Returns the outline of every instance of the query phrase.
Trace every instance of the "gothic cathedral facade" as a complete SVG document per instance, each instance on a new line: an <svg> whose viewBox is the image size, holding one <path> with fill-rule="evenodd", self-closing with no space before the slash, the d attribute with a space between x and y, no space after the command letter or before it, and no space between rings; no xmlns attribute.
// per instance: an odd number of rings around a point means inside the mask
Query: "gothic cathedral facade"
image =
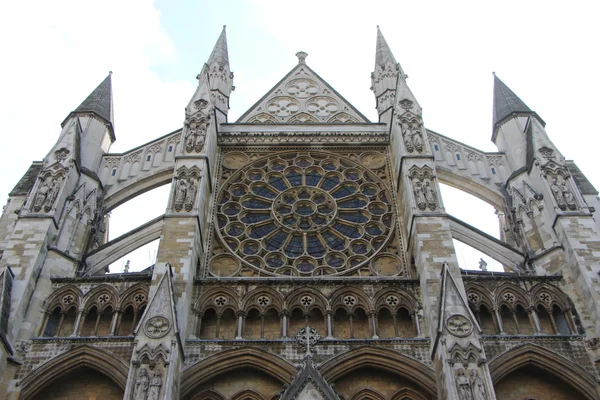
<svg viewBox="0 0 600 400"><path fill-rule="evenodd" d="M109 151L114 140L110 75L63 121L61 134L42 162L34 162L10 194L0 221L0 397L8 399L244 400L299 399L392 400L600 399L598 364L600 357L600 226L598 193L573 162L566 160L545 133L545 122L498 78L494 77L493 142L499 151L486 153L425 128L419 103L407 85L407 77L378 29L372 87L380 121L372 123L306 64L306 53L298 52L298 64L235 123L227 119L233 83L224 29L198 78L198 87L186 108L184 127L119 155ZM150 189L167 184L172 188L165 213L122 236L108 241L108 212ZM500 220L501 239L497 239L446 213L438 184L447 183L494 205ZM156 263L143 271L108 274L107 266L139 247L159 239ZM460 240L502 263L505 272L460 270L452 239Z"/></svg>

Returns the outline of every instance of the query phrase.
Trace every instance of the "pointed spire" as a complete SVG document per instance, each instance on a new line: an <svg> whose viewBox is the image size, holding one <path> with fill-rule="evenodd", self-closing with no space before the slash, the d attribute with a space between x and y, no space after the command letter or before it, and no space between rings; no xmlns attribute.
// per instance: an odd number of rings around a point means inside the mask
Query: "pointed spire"
<svg viewBox="0 0 600 400"><path fill-rule="evenodd" d="M533 112L516 94L497 77L494 72L494 90L493 113L493 126L495 131L498 124L514 113L529 113L533 114Z"/></svg>
<svg viewBox="0 0 600 400"><path fill-rule="evenodd" d="M111 78L112 74L111 70L108 76L100 84L75 110L74 113L93 113L107 121L113 124L112 86Z"/></svg>
<svg viewBox="0 0 600 400"><path fill-rule="evenodd" d="M393 65L398 64L390 49L380 29L377 25L377 36L376 51L375 70L379 64L383 69L389 62Z"/></svg>
<svg viewBox="0 0 600 400"><path fill-rule="evenodd" d="M224 66L229 64L228 53L227 41L226 36L226 25L223 25L222 31L214 47L207 63L209 65L216 63L220 66Z"/></svg>

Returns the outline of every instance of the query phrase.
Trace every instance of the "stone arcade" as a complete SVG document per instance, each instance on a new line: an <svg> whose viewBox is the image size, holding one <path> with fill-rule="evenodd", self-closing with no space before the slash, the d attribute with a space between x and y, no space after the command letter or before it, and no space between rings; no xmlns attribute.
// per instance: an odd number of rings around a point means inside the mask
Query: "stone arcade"
<svg viewBox="0 0 600 400"><path fill-rule="evenodd" d="M110 75L63 122L59 138L42 162L34 162L14 188L0 220L1 281L0 304L0 392L8 399L246 400L295 399L398 400L599 399L597 361L600 357L600 234L598 193L571 160L567 162L546 134L544 121L498 78L494 77L494 114L492 140L499 150L489 154L426 129L418 101L407 85L407 77L378 30L372 85L380 122L370 122L307 65L305 52L298 52L298 64L234 124L226 120L233 79L224 29L198 77L198 87L186 108L183 128L121 154L108 152L114 140ZM170 183L171 193L165 214L118 238L107 241L108 212L151 188ZM474 195L494 206L500 219L501 241L445 213L438 183L446 183ZM108 265L135 249L160 238L156 263L145 271L106 275ZM460 271L452 239L459 239L504 264L504 273Z"/></svg>

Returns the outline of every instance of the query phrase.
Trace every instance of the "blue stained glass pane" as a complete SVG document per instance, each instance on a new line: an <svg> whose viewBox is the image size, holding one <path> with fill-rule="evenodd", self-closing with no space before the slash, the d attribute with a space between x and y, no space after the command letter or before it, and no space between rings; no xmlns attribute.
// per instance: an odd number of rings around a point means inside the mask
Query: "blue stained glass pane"
<svg viewBox="0 0 600 400"><path fill-rule="evenodd" d="M257 195L271 199L276 197L276 193L267 187L262 185L255 185L252 189L253 193Z"/></svg>
<svg viewBox="0 0 600 400"><path fill-rule="evenodd" d="M300 190L297 195L299 199L306 199L310 198L310 194L305 190Z"/></svg>
<svg viewBox="0 0 600 400"><path fill-rule="evenodd" d="M357 223L363 223L368 221L368 218L359 211L358 210L356 211L350 211L340 212L339 215L340 218L346 221Z"/></svg>
<svg viewBox="0 0 600 400"><path fill-rule="evenodd" d="M327 222L326 219L320 216L313 216L312 219L313 224L317 226L319 226L323 225Z"/></svg>
<svg viewBox="0 0 600 400"><path fill-rule="evenodd" d="M309 186L317 186L322 177L322 175L315 171L311 171L307 173L306 178L306 184Z"/></svg>
<svg viewBox="0 0 600 400"><path fill-rule="evenodd" d="M313 264L306 260L302 260L297 264L297 268L299 271L307 273L312 271L315 267Z"/></svg>
<svg viewBox="0 0 600 400"><path fill-rule="evenodd" d="M379 235L383 233L381 229L376 225L368 225L366 229L367 233L374 236L377 235Z"/></svg>
<svg viewBox="0 0 600 400"><path fill-rule="evenodd" d="M288 236L287 232L280 231L265 240L265 248L270 251L272 251L277 250L281 248L285 242Z"/></svg>
<svg viewBox="0 0 600 400"><path fill-rule="evenodd" d="M244 207L252 209L269 209L271 206L271 204L267 202L257 199L249 199L251 200L247 200L242 203Z"/></svg>
<svg viewBox="0 0 600 400"><path fill-rule="evenodd" d="M329 190L336 186L340 183L339 177L335 176L328 176L324 178L322 183L321 186L324 190Z"/></svg>
<svg viewBox="0 0 600 400"><path fill-rule="evenodd" d="M311 228L311 224L309 220L305 218L302 218L299 224L299 228L305 230L307 230Z"/></svg>
<svg viewBox="0 0 600 400"><path fill-rule="evenodd" d="M262 225L251 228L250 234L249 236L256 239L261 238L267 235L276 229L276 228L275 224L271 223L267 223L267 224Z"/></svg>
<svg viewBox="0 0 600 400"><path fill-rule="evenodd" d="M264 221L271 218L270 214L268 213L248 212L248 213L244 215L241 219L241 221L248 224L253 223Z"/></svg>
<svg viewBox="0 0 600 400"><path fill-rule="evenodd" d="M341 201L338 205L339 208L360 208L365 206L367 202L363 199L359 197L355 197L347 200Z"/></svg>
<svg viewBox="0 0 600 400"><path fill-rule="evenodd" d="M237 225L231 225L227 230L227 234L231 235L232 236L236 236L240 235L243 231L243 229L241 226Z"/></svg>
<svg viewBox="0 0 600 400"><path fill-rule="evenodd" d="M342 266L344 262L343 258L339 256L334 254L335 255L330 256L327 262L328 265L334 268L338 268Z"/></svg>
<svg viewBox="0 0 600 400"><path fill-rule="evenodd" d="M267 265L273 268L277 268L281 267L284 263L282 257L276 254L274 255L268 256L266 260Z"/></svg>
<svg viewBox="0 0 600 400"><path fill-rule="evenodd" d="M286 166L285 162L279 161L277 162L272 163L271 168L272 169L276 171L280 171L284 169Z"/></svg>
<svg viewBox="0 0 600 400"><path fill-rule="evenodd" d="M325 204L318 206L318 212L320 212L322 214L330 214L333 212L333 208L329 205L328 204Z"/></svg>
<svg viewBox="0 0 600 400"><path fill-rule="evenodd" d="M220 199L219 204L223 204L229 201L230 197L228 193L224 191Z"/></svg>
<svg viewBox="0 0 600 400"><path fill-rule="evenodd" d="M224 217L220 215L217 218L219 227L222 228L227 224L227 219Z"/></svg>
<svg viewBox="0 0 600 400"><path fill-rule="evenodd" d="M286 174L286 177L292 186L300 186L302 183L302 175L299 173L295 171L291 171Z"/></svg>
<svg viewBox="0 0 600 400"><path fill-rule="evenodd" d="M322 167L326 170L331 171L338 169L337 168L336 164L332 161L325 161L322 163Z"/></svg>
<svg viewBox="0 0 600 400"><path fill-rule="evenodd" d="M270 177L269 180L269 184L278 190L282 191L286 189L287 189L287 185L283 179L282 177Z"/></svg>
<svg viewBox="0 0 600 400"><path fill-rule="evenodd" d="M302 236L297 235L293 235L292 238L285 248L284 253L289 257L294 258L300 256L303 252L303 240Z"/></svg>
<svg viewBox="0 0 600 400"><path fill-rule="evenodd" d="M334 234L330 231L326 231L321 234L326 243L328 247L334 250L343 250L345 246L345 241Z"/></svg>
<svg viewBox="0 0 600 400"><path fill-rule="evenodd" d="M317 236L311 235L307 237L307 249L308 253L314 257L320 257L324 256L326 250L322 243L320 241Z"/></svg>
<svg viewBox="0 0 600 400"><path fill-rule="evenodd" d="M334 229L345 236L351 238L356 238L360 237L360 233L358 229L355 227L348 225L340 223L335 223L333 226Z"/></svg>
<svg viewBox="0 0 600 400"><path fill-rule="evenodd" d="M240 186L236 187L232 190L233 195L238 197L242 196L246 194L246 191L244 187L238 187Z"/></svg>
<svg viewBox="0 0 600 400"><path fill-rule="evenodd" d="M365 243L355 243L352 247L353 252L357 254L364 254L366 253L368 249Z"/></svg>
<svg viewBox="0 0 600 400"><path fill-rule="evenodd" d="M296 224L297 220L294 216L288 216L283 219L283 224L287 226L291 226Z"/></svg>
<svg viewBox="0 0 600 400"><path fill-rule="evenodd" d="M344 197L351 195L356 191L355 187L351 185L346 184L341 186L332 192L331 195L336 199Z"/></svg>

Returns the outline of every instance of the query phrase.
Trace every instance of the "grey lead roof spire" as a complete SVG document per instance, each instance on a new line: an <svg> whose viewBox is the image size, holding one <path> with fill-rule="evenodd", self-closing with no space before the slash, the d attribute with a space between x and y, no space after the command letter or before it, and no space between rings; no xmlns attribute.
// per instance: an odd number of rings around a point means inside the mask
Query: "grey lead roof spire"
<svg viewBox="0 0 600 400"><path fill-rule="evenodd" d="M515 113L533 113L533 111L507 86L494 74L494 91L493 114L493 126L494 128L506 118Z"/></svg>
<svg viewBox="0 0 600 400"><path fill-rule="evenodd" d="M207 63L209 65L215 62L221 66L229 65L228 54L227 42L226 35L226 26L224 25L221 33L214 47Z"/></svg>
<svg viewBox="0 0 600 400"><path fill-rule="evenodd" d="M385 39L380 30L379 26L377 26L377 34L376 53L375 68L378 65L384 68L386 64L390 63L395 66L397 63Z"/></svg>
<svg viewBox="0 0 600 400"><path fill-rule="evenodd" d="M83 112L91 112L102 118L108 122L113 123L112 91L112 85L111 80L112 70L107 77L100 84L74 111L74 113Z"/></svg>

